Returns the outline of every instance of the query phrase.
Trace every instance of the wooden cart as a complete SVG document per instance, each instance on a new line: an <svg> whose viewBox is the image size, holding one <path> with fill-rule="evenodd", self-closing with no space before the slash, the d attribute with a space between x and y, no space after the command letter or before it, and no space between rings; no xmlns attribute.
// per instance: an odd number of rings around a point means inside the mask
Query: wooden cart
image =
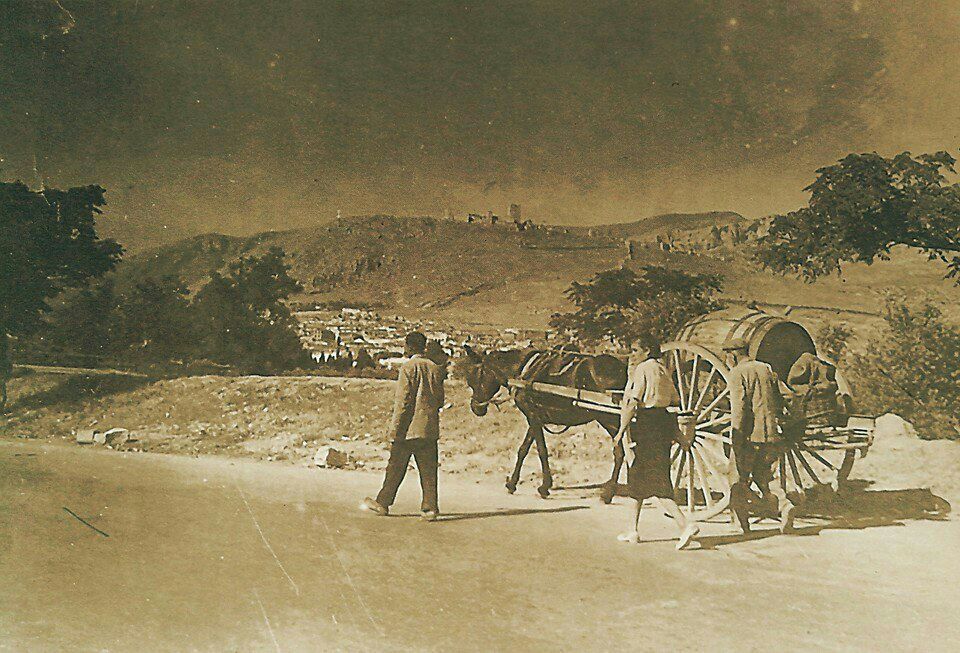
<svg viewBox="0 0 960 653"><path fill-rule="evenodd" d="M674 379L681 401L677 411L681 434L672 450L672 475L677 502L689 512L700 510L710 511L728 504L730 488L736 477L731 462L731 405L728 385L729 369L722 357L722 344L735 338L744 338L756 359L767 362L783 380L793 364L805 352L817 352L810 334L798 323L757 310L734 308L708 314L687 324L672 341L663 346L665 361ZM839 489L849 475L857 454L865 455L873 440L875 420L870 416L852 415L845 426L812 427L789 442L775 469L775 477L787 492L802 495L812 488ZM537 382L510 380L511 387L569 398L574 405L594 411L619 414L622 391L595 392Z"/></svg>

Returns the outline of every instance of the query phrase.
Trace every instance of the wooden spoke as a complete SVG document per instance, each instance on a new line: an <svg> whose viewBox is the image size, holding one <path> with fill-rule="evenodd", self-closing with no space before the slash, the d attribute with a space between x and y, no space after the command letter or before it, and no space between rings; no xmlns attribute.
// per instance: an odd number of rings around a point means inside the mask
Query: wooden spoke
<svg viewBox="0 0 960 653"><path fill-rule="evenodd" d="M683 450L681 446L677 444L671 457L670 463L672 467Z"/></svg>
<svg viewBox="0 0 960 653"><path fill-rule="evenodd" d="M721 442L725 444L732 444L732 439L731 437L718 434L708 431L702 431L698 429L696 432L697 435L709 440Z"/></svg>
<svg viewBox="0 0 960 653"><path fill-rule="evenodd" d="M793 452L789 449L786 453L793 479L799 491L803 492L804 488L795 460Z"/></svg>
<svg viewBox="0 0 960 653"><path fill-rule="evenodd" d="M726 485L727 483L727 474L721 474L718 470L712 463L710 459L710 456L706 450L700 450L700 458L709 475ZM724 493L727 488L723 488Z"/></svg>
<svg viewBox="0 0 960 653"><path fill-rule="evenodd" d="M690 409L693 412L698 411L707 393L711 387L711 385L717 372L716 368L711 366L711 368L702 390L700 392L696 402Z"/></svg>
<svg viewBox="0 0 960 653"><path fill-rule="evenodd" d="M703 492L705 504L708 508L712 508L713 504L714 504L709 483L707 481L707 476L705 472L705 465L703 462L703 456L697 454L696 450L692 450L694 460L699 462L696 468L698 478Z"/></svg>
<svg viewBox="0 0 960 653"><path fill-rule="evenodd" d="M675 370L677 379L678 391L681 401L685 394L682 373L682 368L680 360L679 351L674 349L673 354L673 358L675 365Z"/></svg>
<svg viewBox="0 0 960 653"><path fill-rule="evenodd" d="M800 462L804 469L817 485L823 485L823 484L801 452L799 450L794 452L797 458Z"/></svg>
<svg viewBox="0 0 960 653"><path fill-rule="evenodd" d="M686 456L681 454L679 465L676 474L676 478L674 482L674 492L676 493L679 489L682 479L684 469L686 462Z"/></svg>
<svg viewBox="0 0 960 653"><path fill-rule="evenodd" d="M688 492L687 503L689 512L693 512L695 505L695 461L693 453L693 448L688 453L689 462L688 479Z"/></svg>
<svg viewBox="0 0 960 653"><path fill-rule="evenodd" d="M815 451L809 448L805 445L801 443L800 446L812 456L816 459L822 464L830 469L834 472L839 473L839 470L830 463L830 462Z"/></svg>
<svg viewBox="0 0 960 653"><path fill-rule="evenodd" d="M779 458L779 470L780 482L782 490L786 493L787 491L787 481L785 471L785 461L786 455L784 452Z"/></svg>
<svg viewBox="0 0 960 653"><path fill-rule="evenodd" d="M688 399L687 400L687 409L693 404L693 398L697 384L698 378L698 367L700 359L699 354L695 354L692 370L690 378Z"/></svg>
<svg viewBox="0 0 960 653"><path fill-rule="evenodd" d="M732 418L732 414L727 413L719 417L698 425L697 426L698 429L705 429L708 427L717 425L726 422L730 422Z"/></svg>
<svg viewBox="0 0 960 653"><path fill-rule="evenodd" d="M719 393L708 406L701 411L698 416L698 420L702 419L722 401L729 393L729 388L724 388L724 390Z"/></svg>

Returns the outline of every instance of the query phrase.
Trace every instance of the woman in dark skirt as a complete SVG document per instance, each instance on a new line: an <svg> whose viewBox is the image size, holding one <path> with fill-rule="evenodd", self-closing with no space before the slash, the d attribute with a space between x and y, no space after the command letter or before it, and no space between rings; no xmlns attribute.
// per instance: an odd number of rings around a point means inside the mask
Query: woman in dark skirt
<svg viewBox="0 0 960 653"><path fill-rule="evenodd" d="M678 429L676 417L666 409L680 400L668 372L658 358L661 353L660 344L651 338L634 344L631 356L631 368L621 407L621 426L615 440L614 447L629 433L625 449L625 459L628 463L628 487L632 506L629 530L617 537L621 542L639 542L638 527L643 500L654 497L664 512L673 517L681 533L677 547L682 550L700 531L695 523L689 523L674 499L674 492L670 477L670 461L671 447Z"/></svg>

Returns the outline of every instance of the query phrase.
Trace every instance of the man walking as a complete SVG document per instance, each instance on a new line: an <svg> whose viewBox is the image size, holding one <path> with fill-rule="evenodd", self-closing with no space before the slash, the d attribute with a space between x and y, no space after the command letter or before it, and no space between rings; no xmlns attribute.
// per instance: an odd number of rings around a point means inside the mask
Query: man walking
<svg viewBox="0 0 960 653"><path fill-rule="evenodd" d="M422 490L422 518L433 522L438 516L438 461L439 411L444 402L444 370L424 355L427 339L421 332L411 332L405 338L405 354L411 358L400 367L392 418L389 429L391 448L382 488L376 498L365 498L360 507L382 516L387 516L406 473L411 455L415 458Z"/></svg>
<svg viewBox="0 0 960 653"><path fill-rule="evenodd" d="M778 422L783 410L783 402L777 375L768 364L757 360L750 354L747 341L735 339L724 345L730 367L729 385L732 410L732 446L737 478L731 490L730 505L744 533L750 532L748 501L751 481L756 483L765 499L770 493L777 498L782 533L792 528L795 507L779 484L773 479L773 467L782 452L783 439Z"/></svg>
<svg viewBox="0 0 960 653"><path fill-rule="evenodd" d="M679 402L679 396L668 371L659 359L661 352L661 344L651 337L634 344L631 354L631 368L621 406L621 426L614 440L615 449L628 434L625 450L625 459L628 464L628 483L631 506L628 530L617 538L621 541L636 544L639 540L638 529L643 500L653 497L658 503L661 509L673 518L680 531L680 537L676 549L683 549L700 531L695 523L689 523L674 500L674 491L670 477L670 454L677 428L677 418L666 409Z"/></svg>

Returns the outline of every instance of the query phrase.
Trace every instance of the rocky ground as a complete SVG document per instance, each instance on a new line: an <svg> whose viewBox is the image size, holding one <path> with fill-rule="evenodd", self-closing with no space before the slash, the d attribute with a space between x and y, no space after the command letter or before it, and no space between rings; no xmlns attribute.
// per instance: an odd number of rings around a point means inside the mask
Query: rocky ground
<svg viewBox="0 0 960 653"><path fill-rule="evenodd" d="M391 406L392 381L322 377L232 377L204 376L155 381L135 378L99 376L93 377L29 373L14 379L10 386L11 412L0 424L4 437L75 441L78 430L127 428L134 440L124 445L125 450L196 454L221 454L292 465L311 465L317 451L329 445L351 457L346 467L380 471L386 462L385 430ZM479 419L468 409L468 390L461 381L448 381L448 398L453 405L443 413L441 453L443 473L498 485L512 468L526 422L509 403ZM960 442L921 440L897 418L889 417L882 421L874 447L854 468L853 476L879 489L927 488L949 500L960 500ZM599 482L608 478L611 461L609 437L595 424L548 437L556 486L568 486ZM539 478L539 464L534 450L530 452L523 477L526 482ZM531 483L520 491L534 492Z"/></svg>

